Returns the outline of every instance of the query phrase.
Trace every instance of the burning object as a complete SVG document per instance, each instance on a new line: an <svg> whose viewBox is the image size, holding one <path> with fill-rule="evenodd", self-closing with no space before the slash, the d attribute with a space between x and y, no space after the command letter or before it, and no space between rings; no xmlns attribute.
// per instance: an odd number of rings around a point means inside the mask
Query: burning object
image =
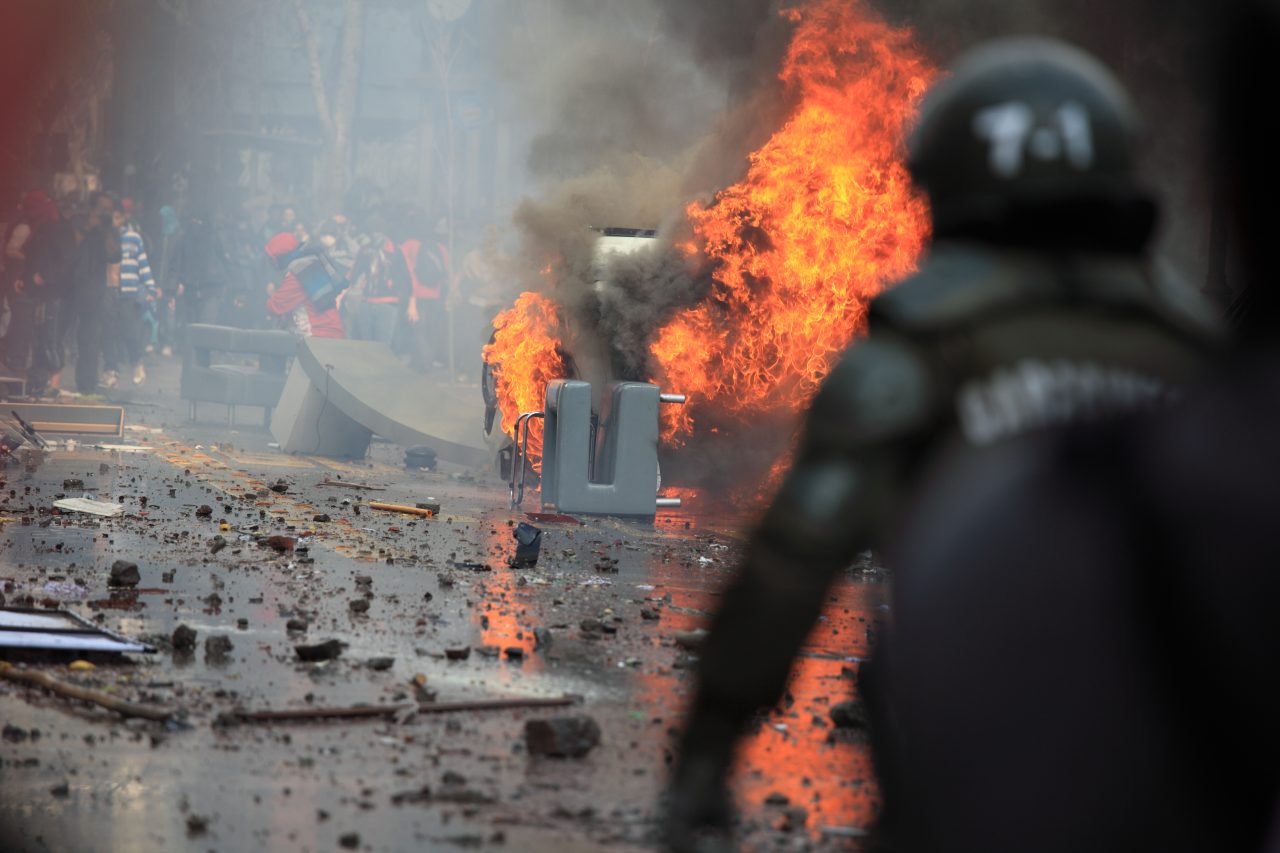
<svg viewBox="0 0 1280 853"><path fill-rule="evenodd" d="M905 164L905 136L935 70L914 45L910 32L881 22L860 3L828 0L785 12L796 27L779 76L798 101L787 121L751 158L745 178L717 194L711 205L692 204L686 211L694 237L684 249L699 256L711 276L707 299L672 316L651 344L656 381L688 393L691 406L668 412L663 436L680 441L695 433L701 419L710 427L744 426L766 413L798 413L806 407L838 357L865 328L866 305L886 287L914 271L930 231L926 200L914 190Z"/></svg>
<svg viewBox="0 0 1280 853"><path fill-rule="evenodd" d="M609 317L608 311L645 315L642 334L609 339L615 362L624 361L633 372L610 378L647 381L688 394L689 406L662 412L663 451L677 457L683 484L732 486L762 481L787 453L796 421L840 355L865 328L866 305L886 287L914 271L929 234L927 205L913 188L905 164L905 138L920 99L937 71L915 46L910 31L890 26L859 2L817 0L783 13L793 25L792 39L778 74L791 106L776 132L749 157L744 177L711 200L686 207L685 223L635 265L628 256L610 265L629 268L627 300L587 299L582 280L570 281L582 260L549 258L542 287L525 295L495 323L498 331L485 359L500 366L494 389L501 430L510 430L515 416L541 408L543 387L554 378L580 378L580 334L567 335L566 326L637 329L624 317ZM530 453L539 445L536 423Z"/></svg>
<svg viewBox="0 0 1280 853"><path fill-rule="evenodd" d="M510 453L517 422L524 413L542 411L547 384L556 379L581 379L593 385L593 404L598 407L606 384L620 378L612 353L595 321L603 311L603 302L613 284L609 279L609 265L614 258L630 256L657 246L657 232L651 229L608 227L595 229L589 275L593 282L589 310L580 311L581 317L564 310L551 296L530 292L523 293L512 307L495 318L495 332L489 345L484 348L485 437L487 445L497 454ZM536 472L542 453L541 423L530 426L528 457Z"/></svg>
<svg viewBox="0 0 1280 853"><path fill-rule="evenodd" d="M593 417L591 383L570 380L553 380L547 387L545 412L538 413L543 422L542 499L543 511L652 517L659 506L679 506L680 500L658 498L656 493L660 485L657 453L659 406L665 399L656 386L643 383L611 383L606 390L598 415ZM512 479L513 504L522 498L524 459L518 456ZM523 419L526 436L533 419ZM672 403L680 399L669 395L665 400Z"/></svg>

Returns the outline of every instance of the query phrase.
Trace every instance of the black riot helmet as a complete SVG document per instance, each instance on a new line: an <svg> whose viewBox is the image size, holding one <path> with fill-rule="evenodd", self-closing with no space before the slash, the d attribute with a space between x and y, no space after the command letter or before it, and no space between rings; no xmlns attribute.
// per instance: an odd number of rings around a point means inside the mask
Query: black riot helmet
<svg viewBox="0 0 1280 853"><path fill-rule="evenodd" d="M1042 38L1014 38L995 41L964 56L926 97L910 145L910 168L915 180L930 196L936 237L974 238L988 241L1060 248L1138 249L1149 240L1155 220L1154 203L1138 187L1133 170L1137 119L1127 96L1113 75L1093 57L1064 43Z"/></svg>

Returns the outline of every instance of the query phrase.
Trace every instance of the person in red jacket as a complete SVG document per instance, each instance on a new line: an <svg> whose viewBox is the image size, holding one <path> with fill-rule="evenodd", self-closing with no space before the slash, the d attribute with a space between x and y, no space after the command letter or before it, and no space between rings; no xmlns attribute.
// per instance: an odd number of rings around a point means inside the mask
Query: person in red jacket
<svg viewBox="0 0 1280 853"><path fill-rule="evenodd" d="M270 240L265 248L267 254L285 274L280 284L272 293L267 304L268 311L283 326L301 337L344 338L345 334L336 299L325 299L325 308L318 307L304 286L300 277L306 277L313 266L321 262L316 255L306 252L291 232L281 232Z"/></svg>
<svg viewBox="0 0 1280 853"><path fill-rule="evenodd" d="M407 318L412 325L413 353L413 367L424 371L445 366L447 342L447 322L444 300L452 274L452 266L447 247L442 243L432 243L413 238L401 243L400 248L412 280L412 299Z"/></svg>

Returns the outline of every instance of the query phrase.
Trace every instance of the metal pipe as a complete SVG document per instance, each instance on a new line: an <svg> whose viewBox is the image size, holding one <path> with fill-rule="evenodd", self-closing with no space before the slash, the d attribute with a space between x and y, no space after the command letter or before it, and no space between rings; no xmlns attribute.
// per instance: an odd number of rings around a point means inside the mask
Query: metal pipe
<svg viewBox="0 0 1280 853"><path fill-rule="evenodd" d="M513 453L513 465L511 491L512 508L522 505L525 486L528 454L528 444L532 419L544 419L544 412L528 412L521 415L517 422L516 437L518 454ZM520 437L520 426L523 426L523 441Z"/></svg>
<svg viewBox="0 0 1280 853"><path fill-rule="evenodd" d="M512 507L516 507L515 496L516 489L517 467L520 461L519 456L519 449L520 431L523 420L523 415L517 417L513 430L513 437L511 466L509 474L509 500Z"/></svg>
<svg viewBox="0 0 1280 853"><path fill-rule="evenodd" d="M678 508L682 506L682 499L678 498L668 498L658 497L656 500L656 508Z"/></svg>
<svg viewBox="0 0 1280 853"><path fill-rule="evenodd" d="M517 470L521 463L520 454L520 432L525 419L523 414L518 416L514 426L513 434L512 455L509 485L509 493L510 505L514 508L516 504Z"/></svg>
<svg viewBox="0 0 1280 853"><path fill-rule="evenodd" d="M659 397L659 402L665 404L677 404L684 405L687 401L687 395L681 394L665 393L661 393Z"/></svg>
<svg viewBox="0 0 1280 853"><path fill-rule="evenodd" d="M512 458L509 487L510 502L512 507L518 506L517 497L517 490L518 472L523 468L523 461L521 455L521 431L532 413L523 413L516 418L513 433Z"/></svg>

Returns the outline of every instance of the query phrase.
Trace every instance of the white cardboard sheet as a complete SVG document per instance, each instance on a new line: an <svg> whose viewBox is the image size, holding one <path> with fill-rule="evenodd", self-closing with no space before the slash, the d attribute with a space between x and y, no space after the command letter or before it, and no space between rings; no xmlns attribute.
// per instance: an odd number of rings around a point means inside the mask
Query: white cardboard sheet
<svg viewBox="0 0 1280 853"><path fill-rule="evenodd" d="M116 517L125 513L123 504L94 500L86 498L66 498L54 502L53 507L66 511L86 513L103 517Z"/></svg>

